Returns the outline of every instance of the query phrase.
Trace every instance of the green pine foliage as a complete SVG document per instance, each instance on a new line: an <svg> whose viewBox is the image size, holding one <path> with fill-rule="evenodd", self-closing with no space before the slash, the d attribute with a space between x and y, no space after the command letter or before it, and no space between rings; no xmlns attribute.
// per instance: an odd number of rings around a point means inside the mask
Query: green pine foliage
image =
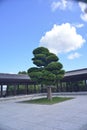
<svg viewBox="0 0 87 130"><path fill-rule="evenodd" d="M50 52L47 48L43 47L39 47L35 49L34 48L33 53L34 57L32 59L34 65L35 63L36 67L33 67L28 69L28 73L32 80L37 84L43 84L48 86L48 84L50 88L51 85L57 85L59 81L63 78L65 71L63 69L63 65L59 62L59 58L54 54Z"/></svg>

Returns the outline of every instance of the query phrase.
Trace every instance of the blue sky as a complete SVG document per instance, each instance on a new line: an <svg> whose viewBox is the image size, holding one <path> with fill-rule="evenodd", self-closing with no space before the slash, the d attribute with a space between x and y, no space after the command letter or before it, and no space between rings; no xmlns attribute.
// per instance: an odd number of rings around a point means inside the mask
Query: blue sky
<svg viewBox="0 0 87 130"><path fill-rule="evenodd" d="M54 53L58 56L66 71L71 70L79 69L83 68L87 68L87 62L86 58L87 54L87 14L86 10L87 6L86 4L80 2L78 3L72 2L65 0L12 0L0 0L0 73L17 73L20 71L25 71L29 68L33 66L32 61L33 56L32 51L36 48L40 46L42 46L47 47L50 51Z"/></svg>

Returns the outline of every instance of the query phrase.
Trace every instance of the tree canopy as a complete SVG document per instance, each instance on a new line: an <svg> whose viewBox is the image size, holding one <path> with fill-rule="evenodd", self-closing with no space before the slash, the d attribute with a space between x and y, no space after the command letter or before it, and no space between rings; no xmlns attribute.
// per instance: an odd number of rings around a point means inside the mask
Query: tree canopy
<svg viewBox="0 0 87 130"><path fill-rule="evenodd" d="M25 71L19 71L18 74L27 74L27 72Z"/></svg>
<svg viewBox="0 0 87 130"><path fill-rule="evenodd" d="M28 69L28 73L32 80L37 84L44 84L48 86L46 87L50 88L51 85L55 85L57 84L59 80L63 78L65 71L61 68L63 68L63 65L59 62L59 58L53 53L50 52L47 48L43 47L39 47L37 48L34 50L33 51L34 58L33 56L32 60L34 65L35 63L36 67L33 67Z"/></svg>

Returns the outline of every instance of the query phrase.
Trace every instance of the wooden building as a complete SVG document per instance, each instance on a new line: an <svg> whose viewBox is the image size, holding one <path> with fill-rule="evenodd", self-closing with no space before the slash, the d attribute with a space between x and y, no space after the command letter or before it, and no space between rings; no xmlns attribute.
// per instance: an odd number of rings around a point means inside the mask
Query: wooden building
<svg viewBox="0 0 87 130"><path fill-rule="evenodd" d="M20 85L24 86L24 91L23 89L24 94L28 94L31 93L30 90L30 85L31 85L35 86L33 88L33 93L35 93L36 91L36 86L34 85L34 81L33 83L28 75L20 74L8 74L0 73L0 97L6 96L10 95L9 92L9 87L12 86L12 95L16 95L21 94L20 91L19 86L20 88ZM58 85L55 90L56 90L55 92L63 91L64 92L80 91L87 91L87 68L83 68L85 69L81 69L69 71L66 72L63 79L61 80L59 88L58 87L57 89ZM45 87L45 91L42 90L44 90L43 87L39 86L39 90L38 92L46 92L46 88ZM4 89L3 91L4 84L7 88L6 91L6 95L4 93Z"/></svg>
<svg viewBox="0 0 87 130"><path fill-rule="evenodd" d="M68 71L65 73L64 77L61 82L62 82L62 88L64 84L66 88L66 91L87 91L87 68L83 68L85 69L80 69L76 70Z"/></svg>
<svg viewBox="0 0 87 130"><path fill-rule="evenodd" d="M33 84L34 84L31 80L29 76L28 75L20 74L8 74L0 73L0 97L2 97L4 93L4 97L5 96L3 87L6 86L7 86L6 91L6 97L8 94L9 86L12 86L14 91L14 95L16 95L19 91L19 85L24 85L25 87L26 95L28 92L28 85Z"/></svg>

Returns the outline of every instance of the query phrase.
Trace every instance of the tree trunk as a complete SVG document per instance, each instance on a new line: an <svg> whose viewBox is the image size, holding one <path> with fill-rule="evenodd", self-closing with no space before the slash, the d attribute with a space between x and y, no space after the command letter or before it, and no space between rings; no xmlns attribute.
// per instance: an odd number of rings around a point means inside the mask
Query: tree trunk
<svg viewBox="0 0 87 130"><path fill-rule="evenodd" d="M48 100L52 100L52 92L51 87L47 87L47 98Z"/></svg>

